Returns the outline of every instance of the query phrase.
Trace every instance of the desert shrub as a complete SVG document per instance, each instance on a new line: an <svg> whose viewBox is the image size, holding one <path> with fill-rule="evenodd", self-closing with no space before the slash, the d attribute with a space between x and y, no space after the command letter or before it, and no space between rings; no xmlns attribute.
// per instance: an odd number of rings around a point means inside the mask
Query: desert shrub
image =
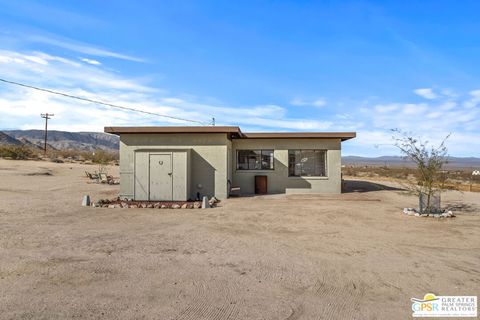
<svg viewBox="0 0 480 320"><path fill-rule="evenodd" d="M118 152L110 152L100 149L95 150L94 152L90 151L79 150L71 149L66 149L64 150L49 150L48 155L51 158L70 158L74 160L86 160L91 161L94 163L103 164L107 164L113 161L118 161Z"/></svg>
<svg viewBox="0 0 480 320"><path fill-rule="evenodd" d="M118 154L110 152L104 151L106 150L97 149L92 156L92 162L100 164L106 164L110 162L114 161L118 159Z"/></svg>
<svg viewBox="0 0 480 320"><path fill-rule="evenodd" d="M420 202L424 196L426 198L424 212L432 212L432 210L436 210L434 202L436 195L440 196L440 193L444 188L447 177L443 168L447 161L448 150L445 144L449 136L448 134L438 146L432 146L426 141L414 137L409 133L395 129L393 138L395 142L395 146L400 150L404 157L414 163L416 167L416 184L413 180L409 185L409 190L420 197Z"/></svg>
<svg viewBox="0 0 480 320"><path fill-rule="evenodd" d="M0 145L0 157L4 157L11 158L17 160L22 160L36 157L36 153L30 148L26 146L22 145L18 146L19 145Z"/></svg>

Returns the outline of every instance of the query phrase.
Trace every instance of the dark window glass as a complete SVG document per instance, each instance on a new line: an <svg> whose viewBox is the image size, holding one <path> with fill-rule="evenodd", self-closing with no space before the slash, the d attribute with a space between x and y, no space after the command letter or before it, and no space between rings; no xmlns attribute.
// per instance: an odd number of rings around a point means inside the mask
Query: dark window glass
<svg viewBox="0 0 480 320"><path fill-rule="evenodd" d="M289 176L326 176L326 150L311 150L289 150Z"/></svg>
<svg viewBox="0 0 480 320"><path fill-rule="evenodd" d="M237 170L274 170L274 161L273 150L237 150Z"/></svg>

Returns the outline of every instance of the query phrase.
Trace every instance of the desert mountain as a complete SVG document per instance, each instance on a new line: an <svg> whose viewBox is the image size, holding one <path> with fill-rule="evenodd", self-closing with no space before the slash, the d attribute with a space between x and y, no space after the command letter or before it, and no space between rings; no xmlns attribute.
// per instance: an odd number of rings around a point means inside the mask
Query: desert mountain
<svg viewBox="0 0 480 320"><path fill-rule="evenodd" d="M119 145L119 140L118 136L99 132L71 132L50 130L48 133L48 144L57 149L72 149L88 151L93 151L97 149L102 149L108 151L118 151ZM43 147L44 139L44 130L6 130L0 136L0 144L8 143L3 141L1 137L6 136L5 141L10 137L12 142L11 144L23 144L31 146Z"/></svg>
<svg viewBox="0 0 480 320"><path fill-rule="evenodd" d="M16 139L9 135L5 134L5 133L0 131L0 144L6 144L17 145L21 145L22 143L22 142Z"/></svg>

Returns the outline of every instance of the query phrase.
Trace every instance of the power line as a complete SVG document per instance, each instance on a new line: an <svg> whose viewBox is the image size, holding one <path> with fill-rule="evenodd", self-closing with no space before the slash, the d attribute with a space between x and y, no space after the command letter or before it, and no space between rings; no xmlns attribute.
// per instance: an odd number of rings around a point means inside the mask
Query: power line
<svg viewBox="0 0 480 320"><path fill-rule="evenodd" d="M61 92L43 88L30 85L0 78L0 81L6 83L15 85L27 88L45 92L52 94L58 95L74 99L88 102L107 106L124 110L142 113L171 119L188 122L197 123L203 125L209 125L210 123L203 122L195 120L181 118L157 113L138 109L130 107L121 106L106 102L95 100Z"/></svg>

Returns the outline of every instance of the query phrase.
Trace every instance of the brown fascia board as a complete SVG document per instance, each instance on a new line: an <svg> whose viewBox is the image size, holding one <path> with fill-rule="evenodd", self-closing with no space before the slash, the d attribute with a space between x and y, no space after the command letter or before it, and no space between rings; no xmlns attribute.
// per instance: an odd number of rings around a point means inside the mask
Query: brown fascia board
<svg viewBox="0 0 480 320"><path fill-rule="evenodd" d="M308 139L317 139L321 138L328 139L340 139L343 141L357 137L356 136L356 132L251 132L242 134L244 135L240 138L253 139L297 139L301 138Z"/></svg>
<svg viewBox="0 0 480 320"><path fill-rule="evenodd" d="M105 127L104 130L105 133L118 134L136 134L159 133L165 134L182 133L226 133L242 135L239 126L146 126L144 127Z"/></svg>
<svg viewBox="0 0 480 320"><path fill-rule="evenodd" d="M340 139L343 141L357 137L355 132L258 132L242 133L238 126L146 126L144 127L105 127L104 132L117 135L124 134L156 134L195 133L225 133L229 134L229 138L240 139L296 139L300 138L313 139L317 139L321 138L326 139Z"/></svg>

